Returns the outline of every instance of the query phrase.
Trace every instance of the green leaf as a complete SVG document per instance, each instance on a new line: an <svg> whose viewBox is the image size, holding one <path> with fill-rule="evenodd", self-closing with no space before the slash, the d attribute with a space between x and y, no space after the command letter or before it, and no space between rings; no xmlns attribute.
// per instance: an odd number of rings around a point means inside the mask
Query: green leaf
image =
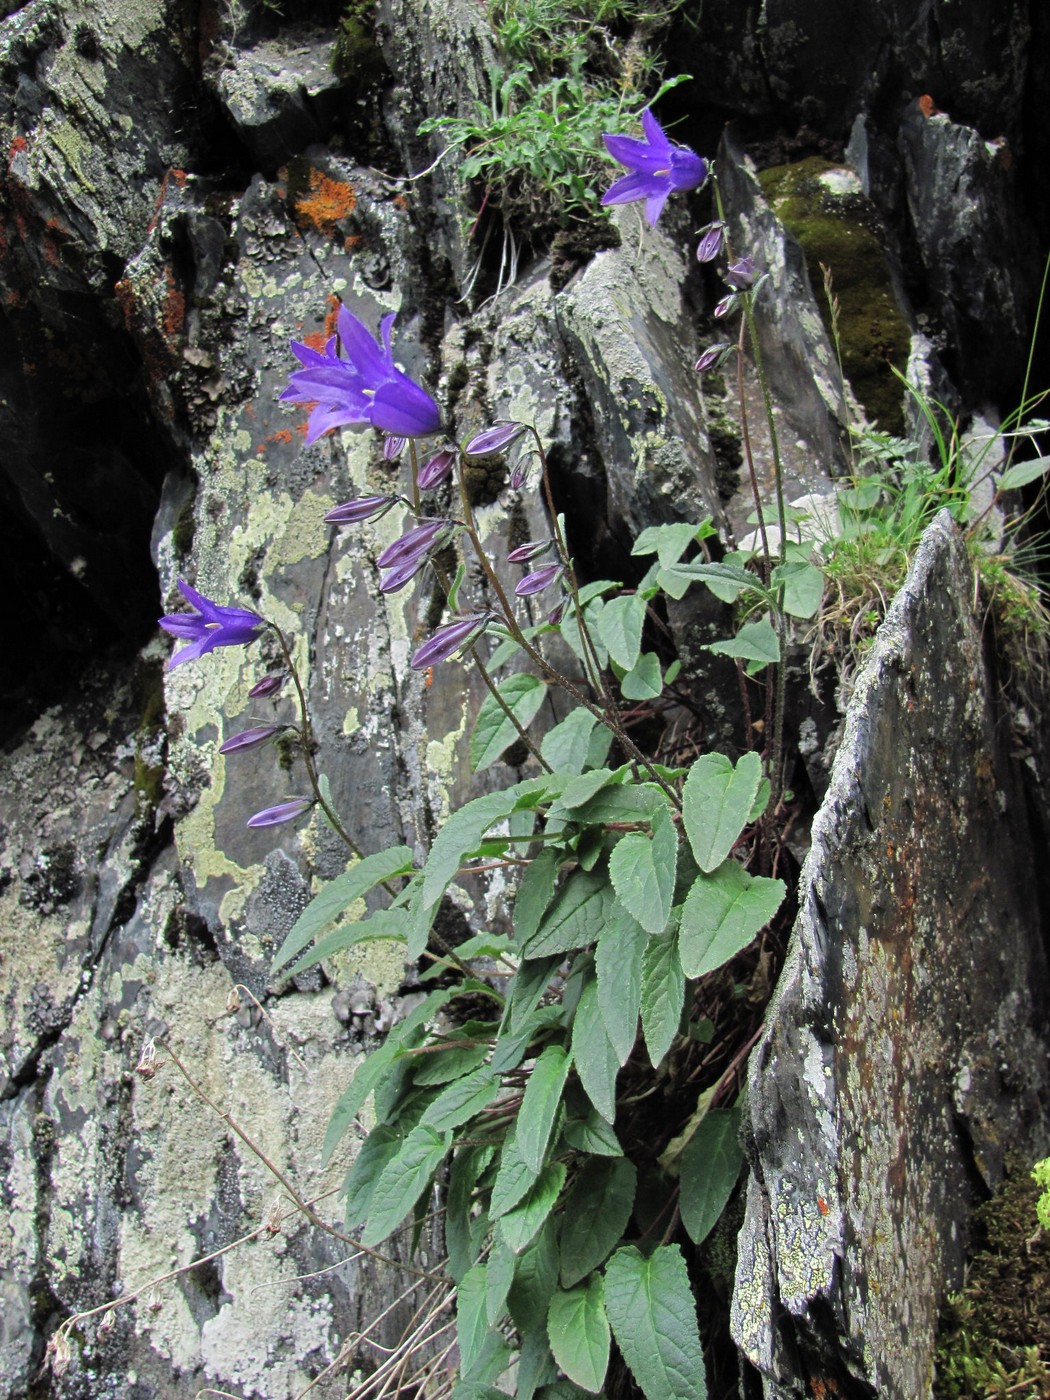
<svg viewBox="0 0 1050 1400"><path fill-rule="evenodd" d="M655 934L663 932L669 919L674 888L677 854L677 835L668 807L658 808L652 820L652 839L640 832L631 832L621 838L612 850L609 861L609 874L619 902L647 932Z"/></svg>
<svg viewBox="0 0 1050 1400"><path fill-rule="evenodd" d="M334 919L355 901L384 880L411 873L414 868L413 852L406 846L397 846L364 858L343 874L328 882L310 902L296 921L274 959L271 972L275 972L299 953Z"/></svg>
<svg viewBox="0 0 1050 1400"><path fill-rule="evenodd" d="M625 673L620 681L621 692L625 699L636 701L645 701L658 698L663 691L663 682L658 656L652 652L645 652L640 657L634 667Z"/></svg>
<svg viewBox="0 0 1050 1400"><path fill-rule="evenodd" d="M551 1352L544 1318L544 1325L523 1333L519 1353L515 1391L516 1400L532 1400L540 1386L556 1380L558 1372Z"/></svg>
<svg viewBox="0 0 1050 1400"><path fill-rule="evenodd" d="M1045 475L1050 468L1050 456L1042 456L1032 460L1023 462L1010 467L998 478L997 487L999 491L1015 489L1030 483L1039 477Z"/></svg>
<svg viewBox="0 0 1050 1400"><path fill-rule="evenodd" d="M611 1124L615 1120L616 1105L615 1090L619 1059L607 1033L598 1002L596 981L592 979L585 986L573 1021L572 1038L572 1055L581 1083L598 1112Z"/></svg>
<svg viewBox="0 0 1050 1400"><path fill-rule="evenodd" d="M609 926L600 937L595 954L598 1003L607 1034L621 1066L627 1062L635 1042L641 997L642 965L646 941L644 930L633 917L614 904Z"/></svg>
<svg viewBox="0 0 1050 1400"><path fill-rule="evenodd" d="M420 898L423 906L429 908L434 906L456 874L465 856L473 854L490 828L510 815L524 798L546 790L544 779L531 779L472 800L448 818L436 837L424 868Z"/></svg>
<svg viewBox="0 0 1050 1400"><path fill-rule="evenodd" d="M589 1392L597 1394L601 1391L608 1365L611 1341L609 1325L603 1304L603 1281L600 1275L594 1275L587 1285L567 1290L557 1289L551 1299L548 1317L548 1334L552 1351L557 1364L571 1380Z"/></svg>
<svg viewBox="0 0 1050 1400"><path fill-rule="evenodd" d="M582 824L593 824L629 821L650 821L662 805L666 805L667 799L663 792L654 784L618 783L606 787L572 813L573 819Z"/></svg>
<svg viewBox="0 0 1050 1400"><path fill-rule="evenodd" d="M567 717L544 735L540 748L543 757L558 773L579 774L583 772L587 764L595 718L585 709L578 707L572 710Z"/></svg>
<svg viewBox="0 0 1050 1400"><path fill-rule="evenodd" d="M617 780L617 774L606 768L600 768L575 777L563 788L559 800L560 806L566 810L571 810L589 801L600 789Z"/></svg>
<svg viewBox="0 0 1050 1400"><path fill-rule="evenodd" d="M387 908L373 913L357 921L341 925L316 941L313 947L299 957L283 976L290 978L343 950L367 941L390 939L407 942L410 919L407 911L399 908Z"/></svg>
<svg viewBox="0 0 1050 1400"><path fill-rule="evenodd" d="M481 771L497 760L509 746L520 737L513 723L492 694L488 694L480 707L470 745L471 761L475 771ZM527 728L540 708L547 694L547 687L536 677L528 673L511 675L498 684L497 690L523 728Z"/></svg>
<svg viewBox="0 0 1050 1400"><path fill-rule="evenodd" d="M500 1082L489 1066L483 1065L452 1083L439 1093L426 1110L421 1121L441 1134L467 1122L492 1102L500 1091Z"/></svg>
<svg viewBox="0 0 1050 1400"><path fill-rule="evenodd" d="M509 1136L504 1142L501 1153L500 1163L492 1190L489 1208L492 1219L498 1219L522 1201L536 1180L538 1172L529 1166L523 1159L515 1136Z"/></svg>
<svg viewBox="0 0 1050 1400"><path fill-rule="evenodd" d="M825 580L823 572L808 561L788 560L773 569L773 581L783 585L784 591L782 606L784 611L791 616L807 620L816 614L823 598Z"/></svg>
<svg viewBox="0 0 1050 1400"><path fill-rule="evenodd" d="M569 876L541 921L538 930L523 947L523 956L529 960L575 950L596 941L606 923L614 895L604 871L576 871Z"/></svg>
<svg viewBox="0 0 1050 1400"><path fill-rule="evenodd" d="M680 1160L680 1206L683 1225L693 1242L698 1245L705 1239L722 1213L739 1176L743 1155L739 1142L740 1113L738 1106L727 1110L709 1110L683 1151Z"/></svg>
<svg viewBox="0 0 1050 1400"><path fill-rule="evenodd" d="M555 848L547 846L529 864L522 875L514 901L514 933L519 945L527 943L534 935L552 898L560 864L563 858L562 852Z"/></svg>
<svg viewBox="0 0 1050 1400"><path fill-rule="evenodd" d="M487 1059L491 1047L485 1044L466 1047L436 1048L430 1053L412 1058L416 1061L413 1073L413 1082L417 1085L439 1085L458 1079L482 1065Z"/></svg>
<svg viewBox="0 0 1050 1400"><path fill-rule="evenodd" d="M322 1163L326 1165L336 1146L372 1091L390 1071L390 1066L404 1046L410 1045L429 1019L457 993L457 988L434 991L402 1021L393 1028L382 1046L369 1054L355 1071L352 1081L337 1103L327 1128L322 1155Z"/></svg>
<svg viewBox="0 0 1050 1400"><path fill-rule="evenodd" d="M598 1158L587 1163L569 1191L563 1208L560 1241L560 1274L562 1287L571 1288L602 1263L620 1240L630 1219L633 1208L637 1181L636 1169L629 1160L622 1158Z"/></svg>
<svg viewBox="0 0 1050 1400"><path fill-rule="evenodd" d="M481 1263L474 1265L458 1284L456 1300L456 1332L460 1358L460 1376L467 1377L479 1358L490 1329L486 1309L487 1287L487 1264Z"/></svg>
<svg viewBox="0 0 1050 1400"><path fill-rule="evenodd" d="M601 618L604 607L602 599L596 598L584 607L586 623L592 639L600 668L603 669L608 663L608 654L601 637ZM560 626L562 638L578 658L583 662L585 655L584 647L580 635L578 621L575 609L571 605L566 611ZM581 589L581 601L584 595ZM588 649L586 656L591 655Z"/></svg>
<svg viewBox="0 0 1050 1400"><path fill-rule="evenodd" d="M389 1125L380 1124L375 1127L361 1146L345 1178L344 1189L346 1196L345 1223L348 1230L362 1223L367 1216L376 1185L382 1172L399 1150L404 1135Z"/></svg>
<svg viewBox="0 0 1050 1400"><path fill-rule="evenodd" d="M699 977L721 966L748 945L775 914L785 895L785 884L778 879L751 876L736 860L728 859L710 875L699 875L687 897L681 913L679 950L683 969L687 977Z"/></svg>
<svg viewBox="0 0 1050 1400"><path fill-rule="evenodd" d="M471 1231L472 1219L472 1197L477 1181L495 1155L495 1149L488 1145L473 1144L456 1150L450 1171L445 1218L445 1242L451 1276L457 1281L463 1277L476 1260Z"/></svg>
<svg viewBox="0 0 1050 1400"><path fill-rule="evenodd" d="M414 1207L450 1148L452 1140L451 1132L439 1133L428 1125L421 1123L409 1133L396 1156L384 1169L375 1187L368 1220L362 1236L362 1243L370 1247L378 1244L397 1228Z"/></svg>
<svg viewBox="0 0 1050 1400"><path fill-rule="evenodd" d="M623 594L606 602L600 618L600 636L612 659L626 671L630 672L637 662L640 654L642 632L646 616L647 604L644 596L637 592L633 594Z"/></svg>
<svg viewBox="0 0 1050 1400"><path fill-rule="evenodd" d="M636 1381L648 1400L706 1400L705 1366L697 1322L695 1304L684 1259L677 1245L660 1246L646 1258L633 1246L625 1246L614 1255L605 1269L605 1308L618 1345Z"/></svg>
<svg viewBox="0 0 1050 1400"><path fill-rule="evenodd" d="M615 1157L623 1156L623 1151L613 1128L588 1101L586 1115L582 1117L575 1116L566 1118L561 1132L566 1144L585 1154Z"/></svg>
<svg viewBox="0 0 1050 1400"><path fill-rule="evenodd" d="M722 602L733 603L745 592L755 592L766 595L758 577L733 559L716 562L678 565L672 571L676 580L702 581ZM661 586L670 591L660 577ZM683 596L678 593L671 596Z"/></svg>
<svg viewBox="0 0 1050 1400"><path fill-rule="evenodd" d="M678 563L688 547L697 538L706 537L703 525L676 522L644 528L636 539L632 548L632 556L657 555L661 567L668 568Z"/></svg>
<svg viewBox="0 0 1050 1400"><path fill-rule="evenodd" d="M523 1160L534 1172L539 1173L544 1164L554 1124L561 1102L562 1094L572 1061L561 1046L551 1045L543 1050L532 1069L517 1116L515 1133L519 1151Z"/></svg>
<svg viewBox="0 0 1050 1400"><path fill-rule="evenodd" d="M499 1218L498 1229L503 1241L516 1255L529 1244L551 1212L561 1192L566 1176L566 1166L561 1163L553 1163L545 1167L520 1202Z"/></svg>
<svg viewBox="0 0 1050 1400"><path fill-rule="evenodd" d="M724 861L747 823L762 780L762 768L760 756L754 751L742 755L735 768L730 760L722 754L712 753L702 755L694 762L684 785L682 819L693 853L702 871L711 872Z"/></svg>
<svg viewBox="0 0 1050 1400"><path fill-rule="evenodd" d="M486 1311L487 1320L490 1326L495 1326L506 1309L507 1296L514 1277L517 1259L513 1252L500 1241L495 1240L488 1259L487 1282Z"/></svg>
<svg viewBox="0 0 1050 1400"><path fill-rule="evenodd" d="M781 660L779 639L772 625L766 617L757 621L743 624L734 638L710 644L702 648L713 653L763 664L777 663Z"/></svg>
<svg viewBox="0 0 1050 1400"><path fill-rule="evenodd" d="M544 1334L550 1297L557 1283L558 1271L558 1253L556 1243L556 1220L549 1218L534 1241L519 1255L514 1277L508 1296L508 1307L514 1323L523 1334L543 1327Z"/></svg>
<svg viewBox="0 0 1050 1400"><path fill-rule="evenodd" d="M677 934L672 934L651 937L644 950L642 971L641 1014L643 1032L652 1066L657 1067L667 1053L679 1027L685 996L685 980L678 954Z"/></svg>

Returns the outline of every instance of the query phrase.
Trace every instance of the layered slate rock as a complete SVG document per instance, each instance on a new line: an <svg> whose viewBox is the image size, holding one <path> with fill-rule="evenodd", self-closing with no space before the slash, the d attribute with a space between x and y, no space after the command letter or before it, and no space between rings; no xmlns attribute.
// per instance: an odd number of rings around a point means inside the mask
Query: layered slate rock
<svg viewBox="0 0 1050 1400"><path fill-rule="evenodd" d="M746 1131L753 1161L733 1306L734 1333L744 1354L762 1375L765 1395L783 1400L811 1394L810 1382L822 1381L830 1392L910 1400L930 1395L938 1307L943 1295L961 1282L969 1210L999 1181L1007 1148L1033 1153L1046 1145L1050 1088L1044 1037L1050 1003L1045 932L1031 865L1045 858L994 677L987 666L966 551L945 512L929 529L857 684L801 884L801 908L783 976L750 1068Z"/></svg>

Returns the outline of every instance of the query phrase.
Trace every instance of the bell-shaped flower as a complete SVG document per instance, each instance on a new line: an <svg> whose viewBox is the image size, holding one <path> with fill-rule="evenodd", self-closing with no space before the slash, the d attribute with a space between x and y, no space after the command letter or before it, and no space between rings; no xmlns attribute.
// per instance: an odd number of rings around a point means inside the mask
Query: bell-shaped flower
<svg viewBox="0 0 1050 1400"><path fill-rule="evenodd" d="M739 291L748 290L754 283L754 259L750 256L745 256L732 263L726 270L724 274L724 281L733 289Z"/></svg>
<svg viewBox="0 0 1050 1400"><path fill-rule="evenodd" d="M725 224L719 220L704 227L700 232L700 238L696 253L697 259L703 263L714 261L720 254L725 242Z"/></svg>
<svg viewBox="0 0 1050 1400"><path fill-rule="evenodd" d="M407 438L403 436L387 436L383 442L382 453L384 460L392 462L398 459L407 445Z"/></svg>
<svg viewBox="0 0 1050 1400"><path fill-rule="evenodd" d="M164 616L158 621L161 627L174 636L190 643L172 656L168 664L168 669L189 660L196 659L221 646L245 645L256 639L267 624L264 619L250 610L220 605L200 594L180 578L177 587L195 611Z"/></svg>
<svg viewBox="0 0 1050 1400"><path fill-rule="evenodd" d="M337 316L338 337L331 337L323 352L294 341L291 348L303 367L293 373L281 398L285 402L316 404L310 415L306 439L308 445L333 428L348 426L371 426L398 437L408 438L436 433L440 427L440 413L435 400L394 365L390 336L395 314L388 315L381 321L380 344L373 337L366 326L343 306Z"/></svg>
<svg viewBox="0 0 1050 1400"><path fill-rule="evenodd" d="M695 365L696 372L703 373L720 366L728 353L733 348L729 342L722 342L710 346L702 352Z"/></svg>
<svg viewBox="0 0 1050 1400"><path fill-rule="evenodd" d="M645 217L651 226L655 226L669 195L676 191L688 191L704 184L708 175L708 163L692 151L669 140L649 108L641 114L644 140L613 134L602 135L607 151L629 172L614 183L602 198L602 205L615 205L645 200Z"/></svg>
<svg viewBox="0 0 1050 1400"><path fill-rule="evenodd" d="M433 520L426 521L410 530L383 550L376 561L381 570L421 558L444 542L443 537L453 523L445 517Z"/></svg>
<svg viewBox="0 0 1050 1400"><path fill-rule="evenodd" d="M553 541L549 538L545 540L527 542L520 545L510 551L507 556L507 563L526 563L539 556L551 548Z"/></svg>

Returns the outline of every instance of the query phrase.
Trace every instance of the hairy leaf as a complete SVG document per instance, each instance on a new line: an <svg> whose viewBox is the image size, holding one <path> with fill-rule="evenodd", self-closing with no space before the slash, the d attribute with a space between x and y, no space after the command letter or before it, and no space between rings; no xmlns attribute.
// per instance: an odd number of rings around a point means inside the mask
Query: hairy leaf
<svg viewBox="0 0 1050 1400"><path fill-rule="evenodd" d="M739 1142L740 1113L738 1107L725 1110L709 1110L684 1148L680 1161L680 1206L683 1225L693 1242L698 1245L705 1239L723 1211L740 1173L743 1155Z"/></svg>
<svg viewBox="0 0 1050 1400"><path fill-rule="evenodd" d="M312 948L303 953L283 975L292 978L339 952L367 941L389 939L408 942L410 919L408 911L400 908L388 908L379 910L356 921L340 925L316 941Z"/></svg>
<svg viewBox="0 0 1050 1400"><path fill-rule="evenodd" d="M563 1126L563 1136L566 1143L580 1152L595 1155L618 1157L623 1155L622 1148L612 1126L588 1103L587 1116L567 1118Z"/></svg>
<svg viewBox="0 0 1050 1400"><path fill-rule="evenodd" d="M715 753L703 754L693 763L684 786L682 820L694 855L702 871L710 872L719 866L729 853L747 822L762 780L762 767L759 755L752 751L742 755L735 767L726 756Z"/></svg>
<svg viewBox="0 0 1050 1400"><path fill-rule="evenodd" d="M596 981L592 979L584 987L573 1023L572 1038L572 1057L585 1091L600 1114L611 1124L615 1120L616 1105L615 1090L619 1061L608 1035L598 1002Z"/></svg>
<svg viewBox="0 0 1050 1400"><path fill-rule="evenodd" d="M500 1090L500 1082L489 1066L483 1065L446 1086L426 1109L421 1122L441 1133L454 1129L467 1122L494 1100Z"/></svg>
<svg viewBox="0 0 1050 1400"><path fill-rule="evenodd" d="M523 1161L515 1136L511 1135L504 1141L499 1166L490 1199L490 1212L494 1220L499 1218L522 1200L536 1180L538 1172Z"/></svg>
<svg viewBox="0 0 1050 1400"><path fill-rule="evenodd" d="M645 701L658 698L663 690L664 680L657 655L652 652L645 652L639 658L635 665L620 678L620 690L625 699L636 701Z"/></svg>
<svg viewBox="0 0 1050 1400"><path fill-rule="evenodd" d="M470 745L471 761L475 771L481 771L497 760L509 746L519 739L518 731L492 694L488 694L480 707ZM540 708L547 694L547 687L536 677L527 672L506 677L497 687L500 695L523 728L527 728Z"/></svg>
<svg viewBox="0 0 1050 1400"><path fill-rule="evenodd" d="M424 870L420 897L423 906L430 907L436 903L455 876L465 856L473 854L490 828L507 817L530 797L546 790L544 779L531 779L470 801L449 817L434 840Z"/></svg>
<svg viewBox="0 0 1050 1400"><path fill-rule="evenodd" d="M460 1375L467 1378L480 1356L490 1329L486 1310L487 1288L487 1264L480 1263L474 1265L461 1280L457 1288L456 1307L456 1332L460 1358Z"/></svg>
<svg viewBox="0 0 1050 1400"><path fill-rule="evenodd" d="M554 954L563 954L585 946L597 939L606 923L613 898L613 892L604 871L576 871L568 877L544 916L536 932L522 948L525 959L544 958Z"/></svg>
<svg viewBox="0 0 1050 1400"><path fill-rule="evenodd" d="M564 1184L567 1168L561 1163L552 1163L543 1170L518 1204L501 1216L498 1223L499 1234L509 1248L517 1255L529 1244L552 1211Z"/></svg>
<svg viewBox="0 0 1050 1400"><path fill-rule="evenodd" d="M710 532L705 523L697 526L682 521L644 528L635 540L631 552L633 557L656 554L661 567L666 568L676 565L694 539L707 537Z"/></svg>
<svg viewBox="0 0 1050 1400"><path fill-rule="evenodd" d="M362 1235L362 1244L375 1246L397 1228L409 1213L426 1188L451 1146L452 1132L439 1133L426 1124L420 1124L410 1132L393 1160L387 1164L376 1185L366 1226Z"/></svg>
<svg viewBox="0 0 1050 1400"><path fill-rule="evenodd" d="M524 1333L541 1328L545 1329L550 1296L557 1283L558 1269L558 1253L556 1243L556 1221L549 1217L538 1235L519 1256L514 1277L508 1296L508 1308L515 1325Z"/></svg>
<svg viewBox="0 0 1050 1400"><path fill-rule="evenodd" d="M572 1381L594 1394L601 1391L608 1365L611 1341L609 1325L603 1304L603 1281L600 1275L593 1275L588 1284L568 1290L556 1289L551 1299L548 1317L548 1334L553 1354L559 1366Z"/></svg>
<svg viewBox="0 0 1050 1400"><path fill-rule="evenodd" d="M472 1196L478 1179L494 1156L495 1150L492 1146L475 1144L460 1148L456 1151L450 1171L445 1218L445 1241L449 1262L449 1270L454 1280L460 1280L475 1262L471 1236L471 1212Z"/></svg>
<svg viewBox="0 0 1050 1400"><path fill-rule="evenodd" d="M515 1132L518 1148L523 1161L537 1174L544 1164L554 1124L561 1102L562 1093L572 1061L561 1046L550 1045L541 1052L531 1072L517 1117Z"/></svg>
<svg viewBox="0 0 1050 1400"><path fill-rule="evenodd" d="M560 863L564 856L558 849L547 846L527 866L521 878L514 903L514 927L515 937L519 945L525 944L535 933L544 914L552 899Z"/></svg>
<svg viewBox="0 0 1050 1400"><path fill-rule="evenodd" d="M648 1400L706 1400L705 1367L696 1316L696 1307L683 1256L676 1245L659 1246L646 1258L633 1246L624 1246L611 1259L605 1269L605 1308L619 1347L635 1379Z"/></svg>
<svg viewBox="0 0 1050 1400"><path fill-rule="evenodd" d="M641 648L641 639L646 613L646 599L638 592L631 594L623 594L606 602L600 618L600 635L611 658L627 672L631 671L638 660Z"/></svg>
<svg viewBox="0 0 1050 1400"><path fill-rule="evenodd" d="M572 1287L602 1263L619 1242L626 1228L633 1209L637 1178L636 1169L627 1158L606 1158L593 1159L585 1165L567 1195L563 1211L559 1250L561 1284L566 1288Z"/></svg>
<svg viewBox="0 0 1050 1400"><path fill-rule="evenodd" d="M345 1178L344 1189L346 1196L345 1223L348 1230L361 1224L367 1216L376 1185L384 1169L397 1153L403 1139L403 1133L388 1125L380 1124L374 1128L359 1149L356 1157Z"/></svg>
<svg viewBox="0 0 1050 1400"><path fill-rule="evenodd" d="M736 860L727 859L710 875L701 874L694 883L682 909L679 940L680 957L685 975L699 977L721 966L745 947L777 912L785 893L785 884L778 879L751 876Z"/></svg>
<svg viewBox="0 0 1050 1400"><path fill-rule="evenodd" d="M734 638L710 644L702 648L713 653L758 663L762 665L780 662L780 641L767 617L756 621L743 624Z"/></svg>
<svg viewBox="0 0 1050 1400"><path fill-rule="evenodd" d="M631 915L614 904L609 925L600 937L595 954L598 1003L607 1034L621 1066L626 1063L635 1042L641 998L642 963L646 940L644 929Z"/></svg>
<svg viewBox="0 0 1050 1400"><path fill-rule="evenodd" d="M642 1028L651 1062L655 1068L666 1055L679 1027L685 995L685 981L678 953L677 934L650 937L643 954L641 1005Z"/></svg>
<svg viewBox="0 0 1050 1400"><path fill-rule="evenodd" d="M587 710L577 706L568 716L545 735L540 746L541 754L556 772L579 775L587 765L595 719Z"/></svg>
<svg viewBox="0 0 1050 1400"><path fill-rule="evenodd" d="M489 1326L495 1326L506 1309L507 1296L515 1274L516 1256L503 1242L497 1239L493 1242L488 1261L487 1274L486 1315Z"/></svg>
<svg viewBox="0 0 1050 1400"><path fill-rule="evenodd" d="M652 820L652 839L640 832L630 832L619 840L610 855L609 872L619 902L648 933L662 933L669 919L674 888L677 856L677 833L666 805L657 809Z"/></svg>

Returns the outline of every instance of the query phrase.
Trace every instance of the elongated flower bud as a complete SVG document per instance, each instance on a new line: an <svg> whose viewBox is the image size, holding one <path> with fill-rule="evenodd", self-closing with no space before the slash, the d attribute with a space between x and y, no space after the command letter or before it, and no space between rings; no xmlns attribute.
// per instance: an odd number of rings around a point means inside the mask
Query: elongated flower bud
<svg viewBox="0 0 1050 1400"><path fill-rule="evenodd" d="M272 674L264 677L255 684L248 692L249 698L259 698L272 695L281 689L285 678L283 674Z"/></svg>
<svg viewBox="0 0 1050 1400"><path fill-rule="evenodd" d="M383 443L383 456L385 461L396 461L401 455L407 444L407 438L400 436L386 436Z"/></svg>
<svg viewBox="0 0 1050 1400"><path fill-rule="evenodd" d="M552 541L549 539L541 541L532 541L518 546L507 555L507 563L526 563L541 555L551 547Z"/></svg>
<svg viewBox="0 0 1050 1400"><path fill-rule="evenodd" d="M456 453L453 447L443 447L428 459L419 471L418 476L418 486L420 490L431 490L445 481L451 472L455 459Z"/></svg>
<svg viewBox="0 0 1050 1400"><path fill-rule="evenodd" d="M739 291L746 290L751 287L754 281L754 261L752 257L747 256L739 259L728 267L724 275L724 281L732 288Z"/></svg>
<svg viewBox="0 0 1050 1400"><path fill-rule="evenodd" d="M701 355L695 365L696 372L703 373L719 366L732 348L729 342L717 343L707 348Z"/></svg>
<svg viewBox="0 0 1050 1400"><path fill-rule="evenodd" d="M396 593L406 586L425 566L428 561L429 555L424 551L418 556L401 562L388 569L380 583L380 592L386 595Z"/></svg>
<svg viewBox="0 0 1050 1400"><path fill-rule="evenodd" d="M715 260L721 252L725 241L725 225L720 220L707 225L701 232L700 240L697 248L696 257L700 262L705 263Z"/></svg>
<svg viewBox="0 0 1050 1400"><path fill-rule="evenodd" d="M564 566L558 562L543 567L526 575L517 585L515 589L516 595L520 597L530 596L543 591L557 580L564 571Z"/></svg>
<svg viewBox="0 0 1050 1400"><path fill-rule="evenodd" d="M522 490L528 482L531 468L531 458L526 458L515 465L510 474L509 485L512 490Z"/></svg>
<svg viewBox="0 0 1050 1400"><path fill-rule="evenodd" d="M284 725L265 725L247 729L231 737L221 744L218 751L224 754L237 752L259 746L289 727Z"/></svg>
<svg viewBox="0 0 1050 1400"><path fill-rule="evenodd" d="M427 521L413 528L382 551L377 560L379 568L388 568L417 558L428 551L438 536L448 529L451 523L447 518Z"/></svg>
<svg viewBox="0 0 1050 1400"><path fill-rule="evenodd" d="M465 455L482 457L503 451L527 431L526 425L514 422L506 422L492 427L474 436L463 449Z"/></svg>
<svg viewBox="0 0 1050 1400"><path fill-rule="evenodd" d="M412 669L422 670L447 659L479 638L493 618L493 614L486 612L465 615L439 629L417 649L410 662Z"/></svg>
<svg viewBox="0 0 1050 1400"><path fill-rule="evenodd" d="M374 518L379 518L395 504L400 497L390 495L386 496L372 496L351 500L335 507L324 516L325 522L338 525L357 523Z"/></svg>
<svg viewBox="0 0 1050 1400"><path fill-rule="evenodd" d="M712 313L715 318L721 319L727 316L736 309L740 299L738 293L731 293L719 301L714 308Z"/></svg>
<svg viewBox="0 0 1050 1400"><path fill-rule="evenodd" d="M253 828L259 828L278 825L293 821L305 814L313 805L315 799L307 797L293 797L273 806L261 810L248 819L247 826Z"/></svg>

